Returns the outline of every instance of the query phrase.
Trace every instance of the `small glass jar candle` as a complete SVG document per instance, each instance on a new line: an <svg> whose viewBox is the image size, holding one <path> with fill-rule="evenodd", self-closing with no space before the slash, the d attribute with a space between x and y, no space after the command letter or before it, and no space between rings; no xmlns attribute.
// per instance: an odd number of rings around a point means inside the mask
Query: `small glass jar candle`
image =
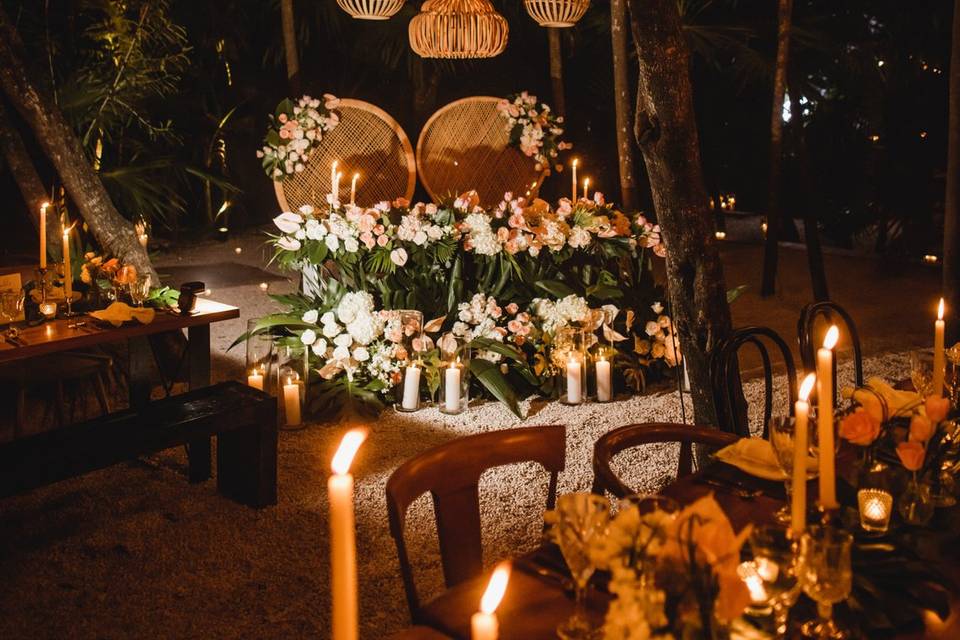
<svg viewBox="0 0 960 640"><path fill-rule="evenodd" d="M272 335L263 332L254 334L259 319L254 318L247 320L246 360L247 384L253 387L269 393L273 386L270 381L274 352Z"/></svg>
<svg viewBox="0 0 960 640"><path fill-rule="evenodd" d="M892 508L893 497L889 492L879 489L860 489L857 495L861 526L865 531L882 533L888 529Z"/></svg>
<svg viewBox="0 0 960 640"><path fill-rule="evenodd" d="M554 363L560 370L559 377L560 401L565 404L572 405L580 405L586 401L586 366L587 362L584 330L576 327L566 327L558 330L554 344Z"/></svg>
<svg viewBox="0 0 960 640"><path fill-rule="evenodd" d="M462 337L447 332L438 342L441 360L440 371L440 385L439 408L442 413L453 415L461 413L466 410L469 402L470 347L468 342Z"/></svg>
<svg viewBox="0 0 960 640"><path fill-rule="evenodd" d="M44 301L39 304L39 310L42 315L48 320L52 319L56 316L57 310L57 303L52 301Z"/></svg>
<svg viewBox="0 0 960 640"><path fill-rule="evenodd" d="M414 310L399 310L396 317L399 327L401 340L397 356L401 366L401 375L396 388L396 401L394 406L397 411L404 412L413 412L420 409L420 388L424 373L424 366L422 358L425 344L422 333L423 323L423 317L421 312Z"/></svg>
<svg viewBox="0 0 960 640"><path fill-rule="evenodd" d="M290 366L283 366L279 371L280 398L284 409L285 425L290 426L299 426L302 421L302 407L304 390L305 386L298 372Z"/></svg>
<svg viewBox="0 0 960 640"><path fill-rule="evenodd" d="M613 347L602 344L596 348L594 355L594 369L596 384L596 398L598 402L608 402L612 401L614 397L613 380L613 362L615 351Z"/></svg>

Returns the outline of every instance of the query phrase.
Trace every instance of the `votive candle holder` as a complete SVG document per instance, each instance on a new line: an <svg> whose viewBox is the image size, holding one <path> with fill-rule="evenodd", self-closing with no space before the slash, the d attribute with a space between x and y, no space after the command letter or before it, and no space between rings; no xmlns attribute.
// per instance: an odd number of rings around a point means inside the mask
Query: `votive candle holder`
<svg viewBox="0 0 960 640"><path fill-rule="evenodd" d="M888 492L880 489L860 489L857 495L861 527L867 532L882 533L887 531L892 511L893 496Z"/></svg>

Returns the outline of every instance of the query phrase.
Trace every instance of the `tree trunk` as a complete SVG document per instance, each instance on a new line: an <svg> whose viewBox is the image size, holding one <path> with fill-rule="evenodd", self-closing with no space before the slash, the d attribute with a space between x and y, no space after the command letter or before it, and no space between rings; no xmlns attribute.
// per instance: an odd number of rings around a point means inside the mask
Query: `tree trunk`
<svg viewBox="0 0 960 640"><path fill-rule="evenodd" d="M619 163L619 175L621 195L621 206L624 211L634 211L637 206L636 183L634 176L635 169L633 147L634 143L630 131L629 81L627 68L628 58L626 24L626 6L623 0L611 0L611 37L614 80L616 133Z"/></svg>
<svg viewBox="0 0 960 640"><path fill-rule="evenodd" d="M556 28L547 28L548 35L549 55L549 71L551 82L553 97L553 103L551 106L554 112L564 116L566 115L564 90L562 66L562 54L560 36L560 31Z"/></svg>
<svg viewBox="0 0 960 640"><path fill-rule="evenodd" d="M813 178L813 174L810 170L811 160L805 137L805 130L802 126L792 127L794 133L794 146L797 150L797 155L801 180L806 196L803 201L803 213L804 235L814 301L824 301L829 300L828 286L816 217L814 211L823 211L823 203L820 195L822 191L819 182Z"/></svg>
<svg viewBox="0 0 960 640"><path fill-rule="evenodd" d="M98 176L93 170L76 136L46 90L30 81L26 67L22 41L6 14L0 7L0 83L10 102L31 128L36 138L58 173L62 182L86 223L100 245L125 263L134 265L140 273L149 274L155 283L159 280L146 252L139 243L132 224L118 213Z"/></svg>
<svg viewBox="0 0 960 640"><path fill-rule="evenodd" d="M281 0L282 37L284 46L287 74L290 90L294 96L299 96L301 92L300 72L293 6L293 0Z"/></svg>
<svg viewBox="0 0 960 640"><path fill-rule="evenodd" d="M696 424L718 425L717 414L711 390L708 354L730 331L731 323L722 268L700 162L699 144L689 72L689 56L681 30L681 21L675 0L628 0L632 32L638 58L639 76L635 123L637 140L644 156L654 205L667 250L666 271L669 281L671 309L690 378Z"/></svg>
<svg viewBox="0 0 960 640"><path fill-rule="evenodd" d="M413 85L412 100L413 110L419 124L423 124L436 109L439 80L439 76L432 63L418 56L412 57L411 79Z"/></svg>
<svg viewBox="0 0 960 640"><path fill-rule="evenodd" d="M5 108L4 100L0 97L0 151L18 186L28 210L29 217L35 228L39 229L39 216L42 204L50 200L42 181L37 172L24 142ZM49 219L46 229L48 251L54 255L60 254L61 235L55 221Z"/></svg>
<svg viewBox="0 0 960 640"><path fill-rule="evenodd" d="M943 289L945 298L950 311L946 328L949 345L960 338L960 0L955 0L953 20L949 89L948 142L948 156L946 178L943 261Z"/></svg>
<svg viewBox="0 0 960 640"><path fill-rule="evenodd" d="M771 295L775 292L778 257L778 245L781 227L783 223L780 208L780 201L782 158L782 132L783 126L782 113L785 95L793 0L779 0L778 35L778 44L773 89L773 96L770 125L769 171L767 229L760 294L765 297Z"/></svg>

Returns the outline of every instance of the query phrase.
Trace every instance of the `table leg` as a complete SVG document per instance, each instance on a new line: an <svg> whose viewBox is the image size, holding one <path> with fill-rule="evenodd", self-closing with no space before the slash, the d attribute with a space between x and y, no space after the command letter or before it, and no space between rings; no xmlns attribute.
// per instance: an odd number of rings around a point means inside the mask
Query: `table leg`
<svg viewBox="0 0 960 640"><path fill-rule="evenodd" d="M211 385L210 346L210 326L206 324L188 327L187 362L189 374L188 381L190 390ZM194 439L188 444L189 474L190 482L196 483L209 479L211 475L211 437Z"/></svg>
<svg viewBox="0 0 960 640"><path fill-rule="evenodd" d="M153 355L148 337L142 336L128 339L128 363L129 379L128 384L130 408L135 410L143 408L150 400L152 386L151 379L151 369L153 361Z"/></svg>

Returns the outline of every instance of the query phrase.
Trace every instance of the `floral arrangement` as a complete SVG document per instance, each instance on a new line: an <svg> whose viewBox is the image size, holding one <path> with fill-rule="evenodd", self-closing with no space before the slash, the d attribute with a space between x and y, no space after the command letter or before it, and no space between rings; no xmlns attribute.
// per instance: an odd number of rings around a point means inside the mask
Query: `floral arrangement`
<svg viewBox="0 0 960 640"><path fill-rule="evenodd" d="M563 326L578 325L591 334L590 344L615 346L614 366L629 371L657 372L678 362L670 321L662 305L662 293L652 280L652 259L666 254L658 229L641 215L628 216L605 202L600 193L594 199L562 200L553 208L544 200L516 198L508 192L501 203L489 209L480 208L475 191L440 203L383 202L369 208L329 203L322 212L307 205L274 218L277 233L271 235L276 264L292 271L315 265L321 272L319 292L273 297L288 307L286 312L265 317L255 331L270 331L280 343L307 349L314 380L320 387L312 410L321 413L334 409L379 411L389 401L402 369L413 355L403 348L396 317L397 309L419 310L425 320L416 356L423 363L426 392L437 393L440 362L436 341L445 332L470 340L474 353L469 368L482 390L519 413L518 394L554 395L553 378L558 366L549 359L554 334ZM639 306L620 312L626 300Z"/></svg>
<svg viewBox="0 0 960 640"><path fill-rule="evenodd" d="M123 265L117 257L108 258L91 251L86 253L80 271L80 278L83 283L92 287L99 291L109 291L117 287L135 283L138 275L134 265Z"/></svg>
<svg viewBox="0 0 960 640"><path fill-rule="evenodd" d="M527 156L535 159L538 171L549 168L555 163L560 151L571 148L571 144L561 141L563 117L553 113L548 104L538 101L536 96L525 91L518 94L513 94L498 102L497 110L506 121L506 129L509 134L510 143Z"/></svg>
<svg viewBox="0 0 960 640"><path fill-rule="evenodd" d="M611 520L607 532L594 547L592 554L596 567L610 571L609 589L614 598L607 611L604 626L604 636L607 640L706 638L719 637L712 633L717 627L726 625L739 616L750 602L749 591L737 572L740 561L740 550L750 531L749 525L737 534L712 494L695 501L677 514L657 509L641 514L637 504L622 508Z"/></svg>
<svg viewBox="0 0 960 640"><path fill-rule="evenodd" d="M339 114L336 110L340 102L338 98L330 94L324 94L321 100L305 95L295 103L288 98L280 102L270 120L270 127L265 135L263 147L256 152L268 177L275 181L280 182L292 175L303 171L312 151L320 142L324 134L333 130L339 122Z"/></svg>

